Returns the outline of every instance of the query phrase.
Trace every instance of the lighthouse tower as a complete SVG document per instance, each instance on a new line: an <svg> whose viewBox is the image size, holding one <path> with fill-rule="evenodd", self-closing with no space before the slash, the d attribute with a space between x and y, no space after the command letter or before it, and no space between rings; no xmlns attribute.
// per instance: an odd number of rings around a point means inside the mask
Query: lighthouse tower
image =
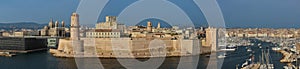
<svg viewBox="0 0 300 69"><path fill-rule="evenodd" d="M77 13L73 13L71 17L71 41L74 52L75 55L76 53L76 56L82 56L84 51L84 47L83 42L84 41L80 40L79 31L80 26L79 23L79 15Z"/></svg>
<svg viewBox="0 0 300 69"><path fill-rule="evenodd" d="M152 32L152 24L149 20L147 23L147 30L148 32Z"/></svg>
<svg viewBox="0 0 300 69"><path fill-rule="evenodd" d="M79 27L80 29L79 20L79 15L77 13L73 13L71 17L71 40L80 40L79 35Z"/></svg>

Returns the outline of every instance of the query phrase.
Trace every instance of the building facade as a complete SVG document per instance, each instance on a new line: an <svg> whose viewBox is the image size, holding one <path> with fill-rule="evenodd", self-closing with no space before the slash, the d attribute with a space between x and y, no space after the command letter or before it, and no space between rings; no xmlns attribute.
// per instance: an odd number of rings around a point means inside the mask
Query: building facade
<svg viewBox="0 0 300 69"><path fill-rule="evenodd" d="M208 46L212 48L211 50L213 51L217 51L218 42L217 44L218 38L218 29L209 27L210 28L206 29L206 42L204 46Z"/></svg>
<svg viewBox="0 0 300 69"><path fill-rule="evenodd" d="M42 37L43 36L50 36L65 37L66 35L66 29L68 28L65 27L65 23L63 20L60 25L58 21L55 22L55 23L51 20L53 19L51 19L48 26L46 26L42 29L40 33Z"/></svg>
<svg viewBox="0 0 300 69"><path fill-rule="evenodd" d="M121 34L119 30L105 29L95 29L91 30L90 29L87 33L86 31L86 37L89 38L120 38Z"/></svg>
<svg viewBox="0 0 300 69"><path fill-rule="evenodd" d="M47 42L45 38L28 38L12 37L0 37L0 50L21 50L19 51L31 50L38 49L47 48L46 43L47 45Z"/></svg>
<svg viewBox="0 0 300 69"><path fill-rule="evenodd" d="M115 16L106 16L106 21L105 22L101 22L96 24L96 29L117 29L118 25L116 18L118 17Z"/></svg>

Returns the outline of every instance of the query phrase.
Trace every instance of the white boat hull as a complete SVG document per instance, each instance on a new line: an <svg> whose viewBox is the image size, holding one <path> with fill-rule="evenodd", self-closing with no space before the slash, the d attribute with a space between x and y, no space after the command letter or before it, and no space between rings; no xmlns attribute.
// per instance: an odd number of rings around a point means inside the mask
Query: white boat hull
<svg viewBox="0 0 300 69"><path fill-rule="evenodd" d="M235 51L237 49L219 49L222 51Z"/></svg>

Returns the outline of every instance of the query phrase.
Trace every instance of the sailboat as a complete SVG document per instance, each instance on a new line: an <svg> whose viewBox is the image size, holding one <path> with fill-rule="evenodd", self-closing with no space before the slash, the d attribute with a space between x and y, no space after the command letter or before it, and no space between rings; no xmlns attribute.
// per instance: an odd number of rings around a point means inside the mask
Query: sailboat
<svg viewBox="0 0 300 69"><path fill-rule="evenodd" d="M262 55L260 57L260 61L256 63L254 63L248 64L248 61L247 61L243 64L241 69L274 69L274 65L268 60L270 60L269 49L266 53L263 49L262 51ZM252 58L254 58L253 55ZM253 61L252 59L251 61Z"/></svg>
<svg viewBox="0 0 300 69"><path fill-rule="evenodd" d="M262 54L261 58L262 56L261 61L263 62L261 66L260 65L260 69L274 69L274 65L270 63L269 59L270 60L269 48L267 54L266 52L262 50Z"/></svg>

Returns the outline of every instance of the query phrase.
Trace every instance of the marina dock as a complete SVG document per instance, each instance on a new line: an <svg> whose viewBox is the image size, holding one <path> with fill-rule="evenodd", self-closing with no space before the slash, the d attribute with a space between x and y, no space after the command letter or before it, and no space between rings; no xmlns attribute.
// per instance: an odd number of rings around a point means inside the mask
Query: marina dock
<svg viewBox="0 0 300 69"><path fill-rule="evenodd" d="M297 60L293 60L297 58L293 56L293 53L288 52L284 50L280 50L279 52L283 54L283 57L280 61L280 62L285 63L290 63L295 61Z"/></svg>

